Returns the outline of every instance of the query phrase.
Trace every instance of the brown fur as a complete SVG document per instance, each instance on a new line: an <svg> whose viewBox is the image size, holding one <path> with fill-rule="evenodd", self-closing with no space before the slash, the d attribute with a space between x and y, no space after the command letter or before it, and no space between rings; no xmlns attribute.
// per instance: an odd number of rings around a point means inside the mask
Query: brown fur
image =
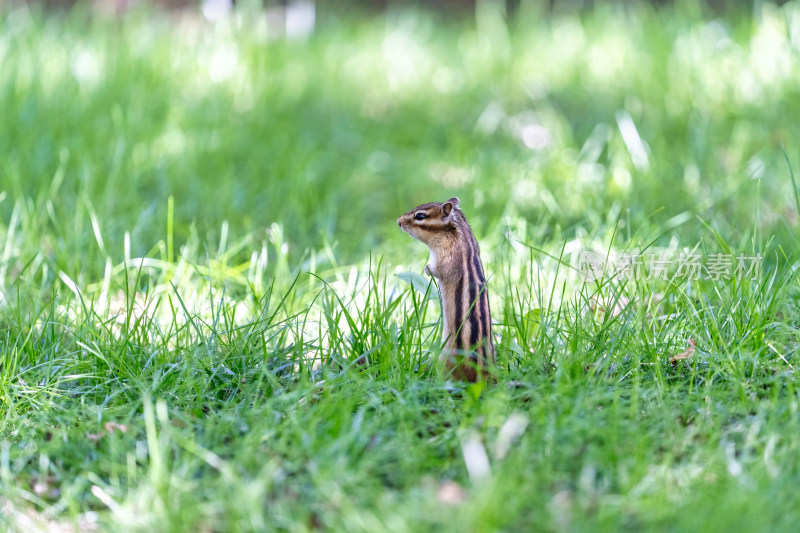
<svg viewBox="0 0 800 533"><path fill-rule="evenodd" d="M478 244L462 211L458 207L460 200L453 198L445 202L436 202L420 205L398 218L398 225L412 237L426 244L430 250L431 261L426 267L426 273L436 278L439 284L442 303L445 345L440 359L453 378L468 381L488 380L495 363L495 353L491 329L491 318L487 288ZM426 216L421 221L415 218L420 213Z"/></svg>

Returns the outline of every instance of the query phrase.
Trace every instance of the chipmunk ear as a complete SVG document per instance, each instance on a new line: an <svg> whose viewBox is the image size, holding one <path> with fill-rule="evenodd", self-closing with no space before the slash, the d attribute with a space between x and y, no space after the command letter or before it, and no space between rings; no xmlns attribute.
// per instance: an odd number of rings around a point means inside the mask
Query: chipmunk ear
<svg viewBox="0 0 800 533"><path fill-rule="evenodd" d="M449 216L453 208L457 208L459 204L459 199L455 197L445 202L442 207L443 212L445 216Z"/></svg>

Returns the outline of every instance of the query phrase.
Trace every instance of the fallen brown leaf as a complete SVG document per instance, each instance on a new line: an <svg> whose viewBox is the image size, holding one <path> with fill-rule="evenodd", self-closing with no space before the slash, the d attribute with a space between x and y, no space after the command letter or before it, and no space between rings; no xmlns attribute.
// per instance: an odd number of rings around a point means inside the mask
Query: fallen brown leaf
<svg viewBox="0 0 800 533"><path fill-rule="evenodd" d="M669 362L675 364L677 361L690 359L694 355L696 347L696 342L693 338L688 341L689 345L685 351L678 354L676 354L669 358Z"/></svg>

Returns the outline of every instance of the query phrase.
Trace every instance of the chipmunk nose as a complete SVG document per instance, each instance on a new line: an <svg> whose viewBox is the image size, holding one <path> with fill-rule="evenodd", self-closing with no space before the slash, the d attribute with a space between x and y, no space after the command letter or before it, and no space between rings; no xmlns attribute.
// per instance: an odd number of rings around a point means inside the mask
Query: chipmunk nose
<svg viewBox="0 0 800 533"><path fill-rule="evenodd" d="M399 226L403 225L401 223L401 218L398 218L397 220L398 226Z"/></svg>

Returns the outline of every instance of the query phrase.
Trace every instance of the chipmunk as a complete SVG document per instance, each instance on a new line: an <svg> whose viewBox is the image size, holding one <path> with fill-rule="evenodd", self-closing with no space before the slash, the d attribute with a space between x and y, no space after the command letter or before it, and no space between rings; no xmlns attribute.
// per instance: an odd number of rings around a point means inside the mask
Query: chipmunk
<svg viewBox="0 0 800 533"><path fill-rule="evenodd" d="M420 205L397 219L398 224L402 230L428 246L431 259L425 268L426 273L436 278L440 288L443 318L443 333L445 344L440 360L453 378L472 382L489 379L491 368L495 363L495 353L492 335L492 325L486 281L480 257L479 246L463 213L458 207L460 199L452 198L442 203L436 202Z"/></svg>

